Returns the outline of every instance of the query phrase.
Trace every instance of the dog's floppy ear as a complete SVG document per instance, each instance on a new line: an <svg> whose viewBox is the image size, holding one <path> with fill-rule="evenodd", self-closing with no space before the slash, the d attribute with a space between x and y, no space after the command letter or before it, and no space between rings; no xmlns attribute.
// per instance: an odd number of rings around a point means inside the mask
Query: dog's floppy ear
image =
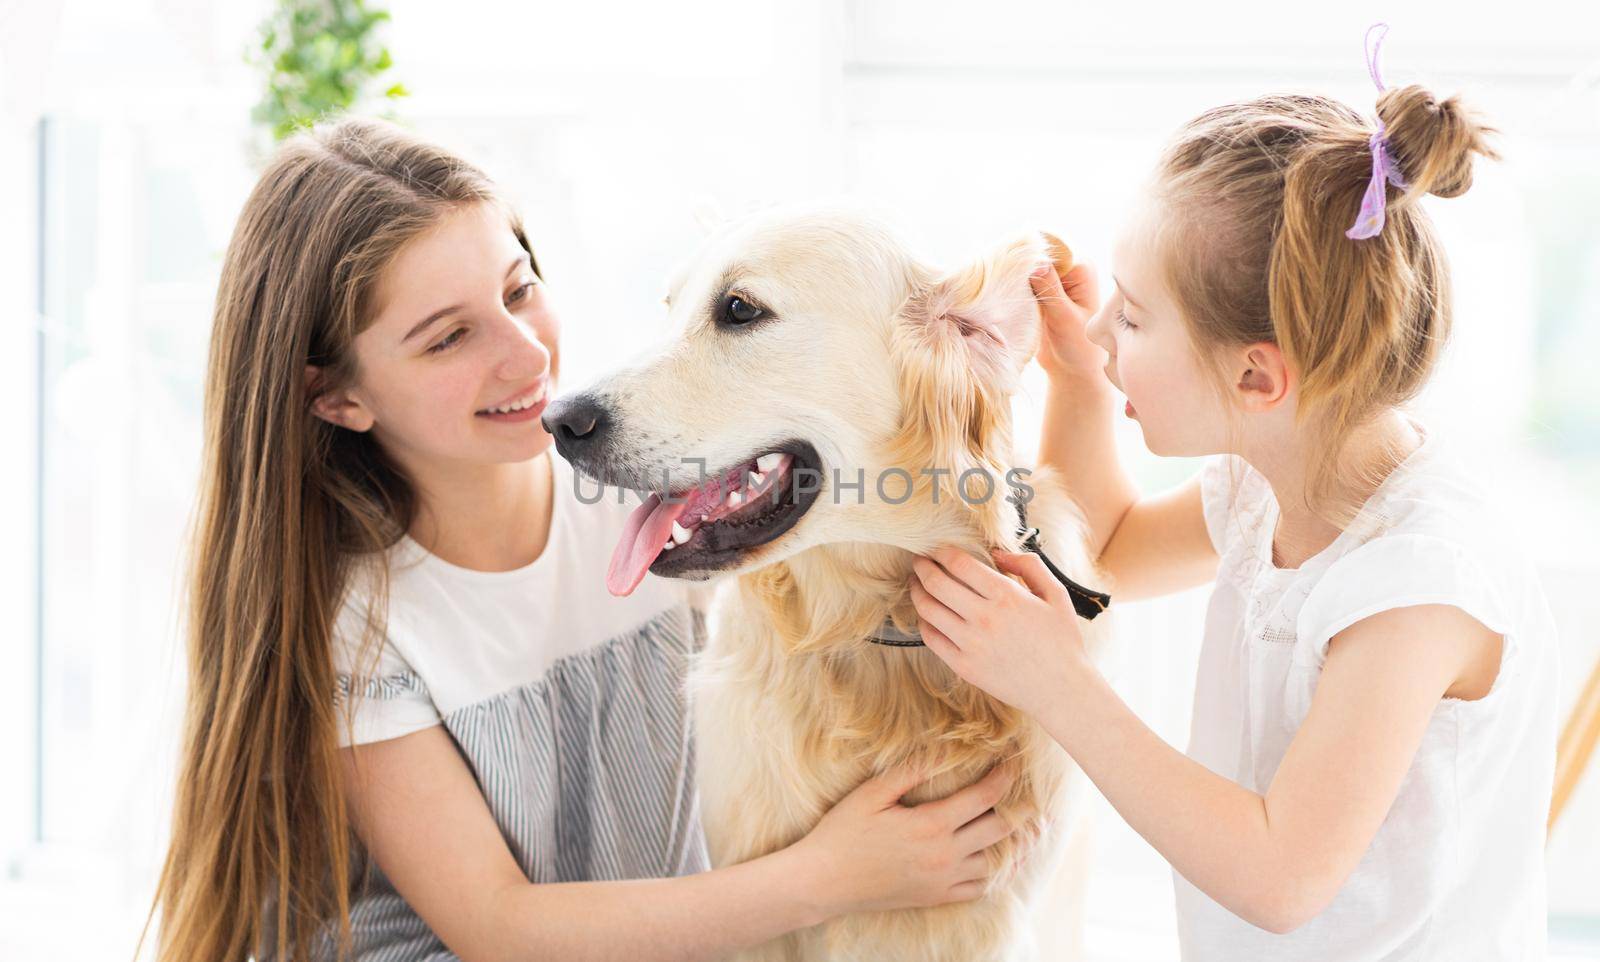
<svg viewBox="0 0 1600 962"><path fill-rule="evenodd" d="M931 345L946 346L952 338L961 342L977 372L993 383L1010 384L1036 351L1039 334L1039 312L1029 279L1032 271L1052 264L1058 247L1063 258L1071 262L1064 244L1049 235L1035 233L1019 239L958 270L935 278L926 286L914 292L900 311L905 322Z"/></svg>

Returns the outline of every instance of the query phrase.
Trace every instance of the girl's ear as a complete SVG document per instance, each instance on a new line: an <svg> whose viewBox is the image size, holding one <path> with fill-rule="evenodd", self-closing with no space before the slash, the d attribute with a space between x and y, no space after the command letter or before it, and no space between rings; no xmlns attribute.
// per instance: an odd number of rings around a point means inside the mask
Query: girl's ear
<svg viewBox="0 0 1600 962"><path fill-rule="evenodd" d="M1259 342L1248 346L1237 356L1233 375L1234 389L1242 406L1248 411L1265 412L1277 407L1287 395L1291 385L1292 374L1279 346L1268 342Z"/></svg>
<svg viewBox="0 0 1600 962"><path fill-rule="evenodd" d="M375 419L369 409L347 391L341 389L329 390L324 388L324 370L316 365L307 364L305 371L305 390L310 409L315 416L333 425L357 432L366 432L374 426Z"/></svg>
<svg viewBox="0 0 1600 962"><path fill-rule="evenodd" d="M1038 347L1040 317L1029 279L1031 272L1052 267L1052 252L1043 234L1026 236L957 271L939 277L907 299L900 312L905 322L932 346L960 342L976 372L992 383L1011 384Z"/></svg>

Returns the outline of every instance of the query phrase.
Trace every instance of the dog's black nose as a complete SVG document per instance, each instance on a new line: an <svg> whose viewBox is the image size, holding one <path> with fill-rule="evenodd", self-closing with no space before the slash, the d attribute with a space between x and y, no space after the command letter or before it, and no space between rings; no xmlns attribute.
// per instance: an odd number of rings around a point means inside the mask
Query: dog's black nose
<svg viewBox="0 0 1600 962"><path fill-rule="evenodd" d="M586 453L592 454L604 440L610 419L605 405L592 394L580 393L559 398L552 402L541 419L542 426L553 436L557 449L566 460L574 461Z"/></svg>

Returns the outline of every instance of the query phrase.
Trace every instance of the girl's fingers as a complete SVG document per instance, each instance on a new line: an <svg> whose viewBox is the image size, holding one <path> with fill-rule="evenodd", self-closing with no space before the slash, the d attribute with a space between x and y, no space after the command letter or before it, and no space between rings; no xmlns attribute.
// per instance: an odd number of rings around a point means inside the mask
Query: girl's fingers
<svg viewBox="0 0 1600 962"><path fill-rule="evenodd" d="M851 796L859 795L870 802L873 810L882 810L896 805L913 788L927 780L927 772L920 766L907 763L902 763L866 780L850 793Z"/></svg>
<svg viewBox="0 0 1600 962"><path fill-rule="evenodd" d="M995 766L979 781L941 800L925 803L920 807L949 826L953 830L965 825L984 814L1002 799L1015 783L1017 772L1016 765L1002 763Z"/></svg>
<svg viewBox="0 0 1600 962"><path fill-rule="evenodd" d="M954 662L962 653L960 647L951 639L928 622L924 622L920 627L920 635L926 646L944 661L954 667Z"/></svg>
<svg viewBox="0 0 1600 962"><path fill-rule="evenodd" d="M993 599L1008 587L1007 579L972 556L957 548L946 546L931 551L929 557L949 574L967 586L976 594L985 599Z"/></svg>
<svg viewBox="0 0 1600 962"><path fill-rule="evenodd" d="M984 894L987 885L986 880L974 880L957 884L949 889L949 897L952 902L969 901L978 898Z"/></svg>
<svg viewBox="0 0 1600 962"><path fill-rule="evenodd" d="M929 558L919 557L913 560L913 568L917 580L929 595L963 618L985 599L968 584Z"/></svg>
<svg viewBox="0 0 1600 962"><path fill-rule="evenodd" d="M1077 322L1080 327L1100 306L1097 276L1087 262L1074 265L1062 275L1053 270L1046 270L1030 276L1033 293L1045 312L1045 325L1054 328L1064 319Z"/></svg>
<svg viewBox="0 0 1600 962"><path fill-rule="evenodd" d="M921 637L927 649L937 657L961 679L969 683L973 683L971 669L967 662L968 654L948 636L926 621L920 627Z"/></svg>
<svg viewBox="0 0 1600 962"><path fill-rule="evenodd" d="M996 549L992 553L999 569L1019 576L1033 594L1048 602L1053 602L1061 596L1064 590L1037 555L1030 552L1018 553L1007 552Z"/></svg>
<svg viewBox="0 0 1600 962"><path fill-rule="evenodd" d="M958 628L962 623L962 618L932 595L918 582L914 580L910 586L910 593L913 604L922 622L923 632L925 642L930 627L940 632L942 637L948 639L949 632Z"/></svg>
<svg viewBox="0 0 1600 962"><path fill-rule="evenodd" d="M1084 311L1091 314L1098 310L1100 303L1097 277L1093 269L1088 263L1081 262L1072 266L1061 279L1065 295L1075 304Z"/></svg>
<svg viewBox="0 0 1600 962"><path fill-rule="evenodd" d="M956 832L956 836L964 851L980 857L982 852L1006 837L1011 833L1011 829L998 813L990 811L969 822Z"/></svg>
<svg viewBox="0 0 1600 962"><path fill-rule="evenodd" d="M1030 284L1034 295L1041 309L1045 326L1054 329L1062 323L1060 315L1067 313L1074 303L1063 286L1060 276L1052 269L1044 269L1030 276Z"/></svg>

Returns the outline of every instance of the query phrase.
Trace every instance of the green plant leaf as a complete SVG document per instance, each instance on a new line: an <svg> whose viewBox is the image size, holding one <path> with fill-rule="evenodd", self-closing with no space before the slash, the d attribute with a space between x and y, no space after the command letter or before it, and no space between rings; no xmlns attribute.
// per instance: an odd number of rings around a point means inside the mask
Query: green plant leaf
<svg viewBox="0 0 1600 962"><path fill-rule="evenodd" d="M393 68L393 56L378 36L377 27L391 19L390 13L360 0L277 0L271 13L258 26L259 48L247 49L245 59L262 72L266 90L251 114L253 121L271 130L275 139L282 139L328 115L352 109L369 98L391 100L410 95L402 83L391 82L376 94L378 76Z"/></svg>

